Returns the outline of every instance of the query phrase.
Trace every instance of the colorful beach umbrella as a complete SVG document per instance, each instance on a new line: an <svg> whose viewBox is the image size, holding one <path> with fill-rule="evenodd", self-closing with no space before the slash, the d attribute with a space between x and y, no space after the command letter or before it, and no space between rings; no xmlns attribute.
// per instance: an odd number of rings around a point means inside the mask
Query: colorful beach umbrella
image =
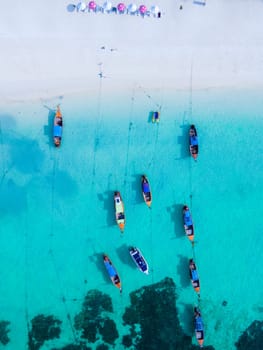
<svg viewBox="0 0 263 350"><path fill-rule="evenodd" d="M139 10L139 11L141 14L145 14L147 10L147 7L144 5L140 5Z"/></svg>
<svg viewBox="0 0 263 350"><path fill-rule="evenodd" d="M91 10L95 10L97 5L96 5L95 1L90 1L88 5L89 9Z"/></svg>
<svg viewBox="0 0 263 350"><path fill-rule="evenodd" d="M72 12L76 9L76 5L74 4L69 4L67 7L68 12Z"/></svg>
<svg viewBox="0 0 263 350"><path fill-rule="evenodd" d="M118 11L121 13L123 13L125 11L126 7L127 6L123 3L119 3L117 6Z"/></svg>
<svg viewBox="0 0 263 350"><path fill-rule="evenodd" d="M128 7L128 12L132 14L134 14L137 10L137 5L135 4L130 4Z"/></svg>
<svg viewBox="0 0 263 350"><path fill-rule="evenodd" d="M112 3L110 1L106 1L103 5L103 9L106 11L110 11L112 8Z"/></svg>

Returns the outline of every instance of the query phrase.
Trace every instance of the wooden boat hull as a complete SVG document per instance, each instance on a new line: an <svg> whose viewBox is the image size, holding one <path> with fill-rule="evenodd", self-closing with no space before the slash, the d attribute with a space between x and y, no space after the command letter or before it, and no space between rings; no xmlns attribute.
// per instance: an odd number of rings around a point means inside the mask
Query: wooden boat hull
<svg viewBox="0 0 263 350"><path fill-rule="evenodd" d="M187 228L186 226L185 228L185 232L188 239L192 242L194 242L194 235L192 232L191 234L192 230Z"/></svg>
<svg viewBox="0 0 263 350"><path fill-rule="evenodd" d="M192 125L190 126L189 135L189 148L191 156L196 160L198 155L199 148L198 146L198 142L197 131L194 125Z"/></svg>
<svg viewBox="0 0 263 350"><path fill-rule="evenodd" d="M198 308L195 308L194 311L194 317L195 317L194 321L195 329L195 333L196 339L198 343L201 348L203 347L204 339L204 328L203 321L201 315L201 314Z"/></svg>
<svg viewBox="0 0 263 350"><path fill-rule="evenodd" d="M151 207L152 201L152 196L150 188L150 185L148 180L146 176L144 175L142 175L141 180L141 186L143 198L145 202L148 207Z"/></svg>
<svg viewBox="0 0 263 350"><path fill-rule="evenodd" d="M200 292L200 282L198 273L196 265L192 258L191 260L190 258L189 263L189 272L192 285L195 291L199 294Z"/></svg>
<svg viewBox="0 0 263 350"><path fill-rule="evenodd" d="M115 213L116 222L119 227L121 232L123 233L124 232L125 224L125 219L124 206L120 192L116 191L114 194Z"/></svg>
<svg viewBox="0 0 263 350"><path fill-rule="evenodd" d="M190 212L188 207L185 205L183 208L183 215L184 227L185 233L189 240L192 242L194 241L194 228Z"/></svg>
<svg viewBox="0 0 263 350"><path fill-rule="evenodd" d="M160 119L160 112L156 111L152 113L152 123L159 123Z"/></svg>
<svg viewBox="0 0 263 350"><path fill-rule="evenodd" d="M116 269L113 265L111 261L107 255L105 254L104 253L103 258L104 264L110 278L114 286L117 287L120 291L120 293L122 289L121 286L121 282L118 274Z"/></svg>
<svg viewBox="0 0 263 350"><path fill-rule="evenodd" d="M196 338L198 343L201 348L203 347L204 340L203 336L204 338L203 332L197 331L195 332Z"/></svg>
<svg viewBox="0 0 263 350"><path fill-rule="evenodd" d="M62 129L63 123L62 114L60 110L60 108L58 105L57 110L54 119L53 135L53 139L55 147L60 147L62 138Z"/></svg>

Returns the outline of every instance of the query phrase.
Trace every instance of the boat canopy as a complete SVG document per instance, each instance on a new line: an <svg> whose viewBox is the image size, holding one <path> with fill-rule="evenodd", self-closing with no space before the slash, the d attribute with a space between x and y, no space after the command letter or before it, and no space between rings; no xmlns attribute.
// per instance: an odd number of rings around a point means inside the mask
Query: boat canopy
<svg viewBox="0 0 263 350"><path fill-rule="evenodd" d="M114 268L110 263L111 262L105 261L104 263L110 277L115 277L117 274Z"/></svg>
<svg viewBox="0 0 263 350"><path fill-rule="evenodd" d="M133 254L134 258L139 265L146 265L144 262L144 261L141 255L137 252L136 254L135 252L134 256Z"/></svg>
<svg viewBox="0 0 263 350"><path fill-rule="evenodd" d="M187 210L184 214L184 221L187 226L189 226L193 225L193 224L189 210L188 212Z"/></svg>
<svg viewBox="0 0 263 350"><path fill-rule="evenodd" d="M147 269L147 265L142 256L139 252L138 250L133 250L135 251L131 251L132 256L136 263L140 268L144 273Z"/></svg>
<svg viewBox="0 0 263 350"><path fill-rule="evenodd" d="M203 323L201 316L197 316L195 320L195 327L196 331L202 331L204 330Z"/></svg>
<svg viewBox="0 0 263 350"><path fill-rule="evenodd" d="M143 183L143 192L145 193L149 193L150 191L149 184L147 183Z"/></svg>
<svg viewBox="0 0 263 350"><path fill-rule="evenodd" d="M62 127L58 125L55 125L54 128L53 133L55 138L56 137L62 137Z"/></svg>
<svg viewBox="0 0 263 350"><path fill-rule="evenodd" d="M193 147L194 146L198 145L198 138L195 136L190 136L190 143Z"/></svg>
<svg viewBox="0 0 263 350"><path fill-rule="evenodd" d="M119 213L118 216L118 220L124 220L125 218L125 217L124 213Z"/></svg>
<svg viewBox="0 0 263 350"><path fill-rule="evenodd" d="M117 201L115 201L115 207L116 213L121 214L125 215L123 214L124 210L122 202L121 203L119 196Z"/></svg>
<svg viewBox="0 0 263 350"><path fill-rule="evenodd" d="M198 281L199 277L198 276L197 270L191 270L192 280L194 281Z"/></svg>
<svg viewBox="0 0 263 350"><path fill-rule="evenodd" d="M120 203L121 201L119 196L116 196L115 199L116 204Z"/></svg>

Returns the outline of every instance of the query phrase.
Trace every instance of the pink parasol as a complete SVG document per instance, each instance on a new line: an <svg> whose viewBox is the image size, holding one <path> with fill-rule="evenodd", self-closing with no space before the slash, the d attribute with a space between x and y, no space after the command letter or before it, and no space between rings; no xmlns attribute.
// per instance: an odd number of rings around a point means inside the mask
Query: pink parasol
<svg viewBox="0 0 263 350"><path fill-rule="evenodd" d="M124 3L119 3L117 6L118 11L123 13L125 11L126 7Z"/></svg>
<svg viewBox="0 0 263 350"><path fill-rule="evenodd" d="M95 10L97 5L96 5L95 1L90 1L88 5L89 9L94 10Z"/></svg>
<svg viewBox="0 0 263 350"><path fill-rule="evenodd" d="M141 14L145 14L147 10L146 6L144 5L140 5L139 10L139 11Z"/></svg>

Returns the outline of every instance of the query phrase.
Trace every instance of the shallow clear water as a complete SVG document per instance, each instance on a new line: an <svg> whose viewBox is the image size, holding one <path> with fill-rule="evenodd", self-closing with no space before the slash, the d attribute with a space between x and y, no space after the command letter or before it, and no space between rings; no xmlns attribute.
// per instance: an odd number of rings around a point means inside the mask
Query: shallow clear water
<svg viewBox="0 0 263 350"><path fill-rule="evenodd" d="M52 314L63 321L61 339L46 343L43 347L47 349L73 342L74 332L71 327L75 316L79 311L87 291L96 288L110 295L113 301L115 321L120 334L125 333L121 317L126 306L130 304L129 293L138 288L159 281L167 276L172 277L177 285L179 318L185 332L192 336L192 330L189 326L189 307L199 302L189 282L187 260L194 255L201 281L201 308L206 330L205 344L214 346L216 350L231 349L244 329L255 319L262 320L262 285L260 260L263 241L259 222L263 207L262 198L263 178L261 130L263 126L261 92L251 91L193 91L193 93L173 91L156 91L137 89L129 93L107 94L102 90L95 96L65 97L39 103L16 103L1 108L0 161L1 180L0 197L1 232L0 237L1 273L0 296L0 320L10 320L10 342L5 349L27 349L27 321L39 314ZM64 118L63 141L60 149L54 149L51 138L53 111L59 102ZM125 234L121 235L114 221L113 193L116 189L122 193L126 212ZM123 292L121 296L105 274L101 256L105 251L110 257L122 278ZM194 250L182 230L181 208L186 202L190 207L196 231ZM138 272L130 259L127 248L134 244L141 249L150 266L150 276ZM197 126L201 151L196 163L188 155L188 128L193 122ZM140 190L140 176L143 172L147 174L151 184L153 203L150 211L143 202ZM149 122L149 112L161 106L161 120L159 126Z"/></svg>

